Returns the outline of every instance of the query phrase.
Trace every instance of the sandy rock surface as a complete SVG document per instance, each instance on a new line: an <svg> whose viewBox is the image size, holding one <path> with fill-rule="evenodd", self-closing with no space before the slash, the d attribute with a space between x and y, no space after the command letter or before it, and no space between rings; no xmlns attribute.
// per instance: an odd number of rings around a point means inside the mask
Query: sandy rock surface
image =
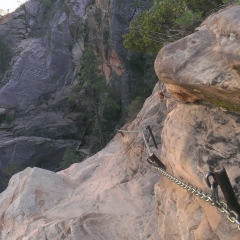
<svg viewBox="0 0 240 240"><path fill-rule="evenodd" d="M240 29L239 25L240 17L240 6L234 6L214 14L204 21L201 26L197 29L198 31L190 35L164 47L159 53L156 59L155 64L156 73L161 81L167 83L167 87L172 94L179 99L186 102L193 102L200 99L220 105L223 105L234 110L239 107L240 101L240 83L239 78L240 54L239 50L240 48L239 33Z"/></svg>
<svg viewBox="0 0 240 240"><path fill-rule="evenodd" d="M124 138L118 133L107 147L82 163L75 164L63 171L56 173L37 168L28 168L12 177L8 187L0 196L0 240L70 239L75 240L83 239L106 240L118 239L163 240L236 240L240 239L240 232L236 225L229 222L225 213L221 213L213 206L194 196L185 190L162 176L146 162L148 155L141 133L124 133ZM124 130L141 130L150 125L158 145L158 149L154 148L153 141L148 137L150 150L166 164L168 172L210 194L210 190L204 181L205 173L217 166L225 167L238 197L240 193L240 161L240 114L236 112L231 112L221 107L215 107L208 103L184 103L202 99L207 100L209 96L218 97L221 101L230 103L238 98L238 74L236 70L238 55L238 51L232 52L231 57L227 58L226 52L227 45L218 42L225 37L218 34L221 24L226 26L225 31L229 30L229 47L237 39L231 34L237 24L232 16L239 17L239 7L233 7L215 14L206 20L198 32L179 41L163 48L159 54L155 65L158 75L167 85L168 91L178 97L181 101L170 98L161 84L157 84L152 95L146 101L142 109L134 121L123 127ZM217 23L215 28L210 27L209 23ZM219 192L220 201L224 200L223 194ZM196 64L190 64L193 58ZM230 74L225 75L224 69ZM227 23L232 20L234 24ZM190 44L196 44L195 48Z"/></svg>
<svg viewBox="0 0 240 240"><path fill-rule="evenodd" d="M172 99L168 99L168 115L164 123L162 134L163 145L161 159L167 166L167 170L175 176L197 187L210 195L211 193L204 180L206 172L211 171L218 166L225 167L237 196L239 196L240 157L239 150L240 118L239 111L240 97L239 65L240 55L238 50L240 46L239 35L240 6L233 6L215 13L205 20L195 33L162 48L155 61L155 70L160 80L166 83L168 94L178 100L178 104L171 106ZM164 178L157 184L155 189L158 206L158 213L159 235L164 239L202 239L206 240L215 239L240 239L240 233L236 224L230 223L227 218L227 214L222 214L215 208L204 202L168 180ZM223 194L219 191L219 198L225 201Z"/></svg>
<svg viewBox="0 0 240 240"><path fill-rule="evenodd" d="M146 161L147 155L141 133L130 133L122 137L119 133L105 149L81 163L72 165L69 169L56 173L38 168L28 168L12 177L8 187L0 196L0 216L1 240L25 239L85 239L110 239L160 239L157 232L157 217L155 209L154 185L159 181L160 175L151 168ZM127 128L141 130L144 126L151 125L156 133L156 141L160 144L160 136L162 125L156 122L160 115L160 108L157 87L153 96L146 101L143 109L135 120ZM159 156L160 152L150 148ZM153 145L150 139L149 145Z"/></svg>
<svg viewBox="0 0 240 240"><path fill-rule="evenodd" d="M239 149L240 137L240 115L223 111L217 108L193 104L178 104L167 116L162 133L162 140L164 143L162 150L162 160L167 166L167 170L176 177L179 178L205 192L211 196L211 192L206 184L204 179L206 172L213 169L218 166L225 167L237 196L239 196L240 192L239 188L240 164L239 159L240 153ZM183 239L187 240L198 239L211 240L226 239L240 239L240 232L237 228L237 224L230 223L226 214L222 214L214 207L202 200L189 193L184 189L173 183L166 178L162 178L156 186L156 198L158 203L159 225L159 235L166 239ZM219 187L218 186L220 201L226 201Z"/></svg>

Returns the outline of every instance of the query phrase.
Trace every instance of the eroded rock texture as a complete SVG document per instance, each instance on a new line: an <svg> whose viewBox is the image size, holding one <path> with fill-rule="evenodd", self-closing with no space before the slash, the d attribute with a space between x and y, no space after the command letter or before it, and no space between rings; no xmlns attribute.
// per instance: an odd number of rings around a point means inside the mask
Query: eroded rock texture
<svg viewBox="0 0 240 240"><path fill-rule="evenodd" d="M226 110L239 110L239 73L238 69L239 63L239 30L240 6L234 6L214 14L207 19L195 33L165 47L159 52L155 62L155 68L159 78L166 83L166 87L170 96L178 100L174 108L170 97L168 100L169 112L164 124L162 135L163 146L162 151L162 160L166 163L168 171L177 177L205 191L210 192L204 181L205 173L219 166L225 167L235 190L237 196L239 196L239 178L240 174L239 147L240 142L239 135L239 113ZM229 222L226 214L222 214L215 208L188 193L166 179L161 179L155 187L159 218L159 234L164 239L240 239L240 234L237 225ZM224 200L223 193L219 192L220 199ZM208 102L215 104L221 107L215 107Z"/></svg>
<svg viewBox="0 0 240 240"><path fill-rule="evenodd" d="M0 196L0 240L25 239L73 239L77 240L82 239L86 240L95 239L109 240L116 239L162 239L158 234L157 221L157 216L155 212L155 206L154 185L159 181L160 175L153 170L146 161L147 154L141 133L129 133L122 137L119 133L105 149L80 164L75 164L63 171L56 173L37 168L28 168L14 176L9 183L8 187ZM159 149L161 147L160 136L162 125L160 118L164 118L164 105L160 106L157 85L154 95L146 101L143 109L132 123L126 129L142 129L147 125L152 126ZM155 149L150 138L150 148L158 157L160 152Z"/></svg>
<svg viewBox="0 0 240 240"><path fill-rule="evenodd" d="M240 100L239 95L240 88L239 71L240 58L239 51L240 47L239 34L240 6L235 6L212 15L206 20L202 24L198 29L198 31L163 48L159 53L155 63L156 72L161 81L167 83L168 88L175 96L184 101L191 102L198 100L204 100L234 110L239 109Z"/></svg>
<svg viewBox="0 0 240 240"><path fill-rule="evenodd" d="M132 92L136 90L136 85L139 75L136 70L132 70L130 64L132 56L122 45L122 37L135 13L139 7L131 5L133 1L123 2L118 0L110 1L101 0L97 1L85 0L64 1L60 0L43 1L39 0L30 0L21 6L19 1L19 8L0 19L0 37L5 39L12 51L13 57L8 69L0 72L0 104L1 108L0 117L0 177L2 177L2 170L13 162L33 166L38 166L51 170L58 168L63 154L67 147L84 151L83 158L89 155L89 148L91 144L87 139L90 129L86 115L81 104L84 93L79 94L77 99L70 101L71 91L72 86L82 83L80 65L83 50L86 42L91 42L96 45L96 53L103 61L103 71L107 81L113 89L115 97L121 105L124 117L126 107L129 103ZM12 157L17 151L25 154L24 158ZM11 149L19 149L8 154L9 145L11 141ZM0 181L0 191L4 189ZM42 161L51 157L51 161ZM42 142L40 149L38 142Z"/></svg>
<svg viewBox="0 0 240 240"><path fill-rule="evenodd" d="M73 110L73 106L69 102L68 97L71 85L74 79L74 69L75 65L72 62L76 57L78 49L73 47L75 42L82 40L82 46L84 34L83 26L88 1L73 1L69 4L61 1L49 1L50 5L45 1L31 0L22 5L15 11L2 18L0 24L0 34L7 42L13 54L13 58L8 69L0 73L1 80L0 85L0 104L3 110L0 117L1 128L0 133L1 142L0 145L1 150L0 171L0 175L2 179L2 170L13 163L17 163L24 166L28 165L32 166L36 165L53 170L57 168L64 152L67 147L76 148L81 144L81 137L85 129L79 127L82 120L77 112L69 115ZM43 160L47 156L52 156L52 162ZM3 180L0 184L0 191L4 187ZM81 32L76 35L76 31ZM79 118L79 122L75 121Z"/></svg>
<svg viewBox="0 0 240 240"><path fill-rule="evenodd" d="M240 127L239 122L240 116L236 114L223 112L218 108L212 108L204 106L192 104L179 104L167 116L162 134L162 140L164 143L162 150L162 160L166 163L168 171L177 177L201 189L211 195L211 193L206 184L204 179L206 172L218 166L224 166L234 187L237 197L240 193L239 185L240 167L240 163L239 158L240 154L239 147L240 140L239 135ZM167 179L161 179L156 186L156 198L158 203L159 225L159 234L165 239L202 239L206 240L215 239L240 239L240 234L237 225L229 222L226 214L222 214L212 206L187 192ZM221 200L226 201L220 191L219 195Z"/></svg>
<svg viewBox="0 0 240 240"><path fill-rule="evenodd" d="M223 240L231 239L236 240L240 238L240 232L236 225L229 222L225 213L221 213L215 208L162 176L146 162L148 155L141 133L124 133L124 138L119 134L109 143L107 147L82 163L76 164L63 171L56 173L37 168L28 168L12 177L8 187L0 196L0 240L53 239L116 239L183 240ZM186 78L181 77L180 71L172 72L179 62L174 62L164 65L168 55L170 60L173 52L178 52L179 42L188 40L191 36L163 48L158 57L156 63L157 72L167 84L168 91L180 96L182 101L174 100L165 92L164 87L160 84L155 87L152 96L148 98L139 114L134 121L124 127L125 130L141 130L150 124L158 145L156 150L150 137L149 141L150 149L166 164L168 172L208 193L211 193L204 180L205 173L217 166L225 167L238 197L240 193L239 189L240 167L239 161L240 153L239 147L240 141L240 115L236 112L232 112L204 103L184 103L199 98L204 95L193 95L193 92L199 93L197 87L201 85L203 89L208 89L206 84L196 77L197 84L189 82L187 78L185 84L179 84L180 78L182 83ZM216 76L205 73L212 91L218 93L221 86L225 85L224 91L234 94L231 86L237 86L236 78L223 80L214 85L210 76ZM218 23L225 14L238 12L239 7L234 7L214 15L219 17ZM205 64L200 51L195 60L200 61L198 67ZM205 57L209 59L214 52L210 51ZM215 59L214 66L218 65L220 59ZM194 76L190 71L196 71L193 67L189 70L189 75ZM222 98L231 101L227 94ZM219 192L220 200L224 200L222 193ZM191 63L186 61L184 67ZM209 47L203 42L204 48ZM213 32L210 39L215 37ZM228 86L228 81L233 83Z"/></svg>

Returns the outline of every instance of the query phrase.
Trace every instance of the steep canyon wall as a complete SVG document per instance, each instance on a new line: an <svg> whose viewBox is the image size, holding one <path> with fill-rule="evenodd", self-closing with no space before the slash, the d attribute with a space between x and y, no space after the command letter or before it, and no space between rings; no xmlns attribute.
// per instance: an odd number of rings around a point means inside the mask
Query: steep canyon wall
<svg viewBox="0 0 240 240"><path fill-rule="evenodd" d="M219 211L213 206L164 177L154 168L147 163L148 153L141 133L118 133L104 149L81 163L74 164L70 168L56 173L38 168L28 168L12 177L7 188L0 196L0 240L23 239L69 239L74 240L85 239L120 240L124 239L157 240L162 239L217 240L240 239L240 232L237 225L229 221L226 214ZM239 196L240 116L236 109L238 105L239 91L238 53L239 42L238 38L240 10L238 5L212 15L203 23L197 32L165 47L160 51L155 63L156 72L163 83L159 82L155 87L151 96L146 100L142 109L134 120L122 128L126 130L141 131L149 125L153 132L158 149L155 148L152 140L145 130L150 149L166 166L168 172L210 194L210 190L204 180L205 173L219 165L225 167L237 196ZM223 194L219 192L220 200L224 200Z"/></svg>
<svg viewBox="0 0 240 240"><path fill-rule="evenodd" d="M104 60L102 68L107 82L111 85L117 100L121 105L123 117L126 113L125 109L131 99L131 95L136 87L137 80L141 74L130 68L128 63L131 62L132 56L122 45L122 36L134 16L137 6L132 6L132 0L127 3L116 0L112 1L92 1L88 0L70 1L55 0L49 1L30 0L11 13L2 18L0 24L0 35L10 48L13 57L8 68L1 71L0 94L0 100L1 112L0 116L1 126L0 134L1 138L0 151L0 175L3 176L1 170L15 162L23 166L37 166L47 169L54 170L58 168L64 152L66 148L77 149L82 158L86 158L89 154L89 145L86 141L88 127L83 110L78 106L81 101L81 96L73 102L69 100L72 86L81 82L80 64L85 42L91 42L96 45L96 53Z"/></svg>

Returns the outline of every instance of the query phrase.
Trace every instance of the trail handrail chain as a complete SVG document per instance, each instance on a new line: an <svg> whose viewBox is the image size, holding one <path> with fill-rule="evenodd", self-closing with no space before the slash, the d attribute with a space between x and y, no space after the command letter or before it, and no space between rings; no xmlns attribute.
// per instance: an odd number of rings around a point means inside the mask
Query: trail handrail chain
<svg viewBox="0 0 240 240"><path fill-rule="evenodd" d="M169 173L163 169L154 165L149 162L150 164L164 176L173 182L186 190L190 192L199 198L204 200L204 201L209 203L211 205L216 207L220 212L228 214L227 215L227 217L230 222L238 224L238 230L240 230L240 222L238 219L238 214L234 211L230 211L226 203L222 201L221 202L217 201L214 203L213 199L209 195L205 193L201 190L195 187L180 180ZM118 130L119 132L132 133L142 133L145 145L149 154L150 155L151 155L151 151L146 139L144 132L144 130L134 131Z"/></svg>

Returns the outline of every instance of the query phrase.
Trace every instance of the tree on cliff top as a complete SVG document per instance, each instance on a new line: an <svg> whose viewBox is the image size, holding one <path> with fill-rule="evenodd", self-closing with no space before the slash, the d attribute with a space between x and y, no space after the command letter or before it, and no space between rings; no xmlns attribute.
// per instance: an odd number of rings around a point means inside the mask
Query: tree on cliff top
<svg viewBox="0 0 240 240"><path fill-rule="evenodd" d="M137 15L136 19L131 22L128 33L124 35L124 46L128 49L140 52L147 52L152 54L156 54L164 44L175 41L191 33L200 21L203 18L209 15L211 10L213 10L224 4L226 0L154 0L151 8Z"/></svg>

